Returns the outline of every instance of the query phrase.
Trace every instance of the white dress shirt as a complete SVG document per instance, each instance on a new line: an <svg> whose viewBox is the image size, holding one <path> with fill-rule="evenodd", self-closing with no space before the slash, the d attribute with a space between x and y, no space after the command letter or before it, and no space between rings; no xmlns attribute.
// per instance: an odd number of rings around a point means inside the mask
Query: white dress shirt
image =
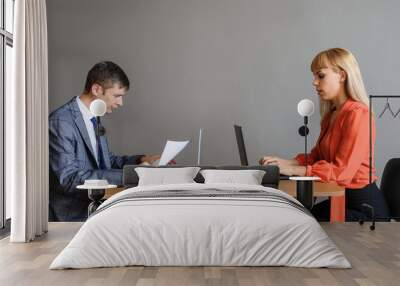
<svg viewBox="0 0 400 286"><path fill-rule="evenodd" d="M82 115L90 139L91 145L95 155L96 161L98 161L98 151L95 132L93 125L90 118L94 117L92 113L90 111L80 99L77 95L76 100L77 102Z"/></svg>

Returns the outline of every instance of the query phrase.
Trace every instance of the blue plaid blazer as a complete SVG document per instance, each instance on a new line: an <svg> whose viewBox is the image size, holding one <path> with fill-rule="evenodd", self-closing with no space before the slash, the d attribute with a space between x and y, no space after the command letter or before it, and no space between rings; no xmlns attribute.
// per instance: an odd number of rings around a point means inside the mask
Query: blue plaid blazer
<svg viewBox="0 0 400 286"><path fill-rule="evenodd" d="M49 221L84 221L87 217L87 208L90 202L88 198L87 191L75 189L77 185L83 184L86 179L107 179L110 184L122 185L122 167L126 164L138 164L142 155L126 156L117 156L110 152L108 146L106 135L99 137L106 169L100 169L96 160L85 124L77 103L75 96L74 98L53 112L49 116L49 169L50 173L49 208Z"/></svg>

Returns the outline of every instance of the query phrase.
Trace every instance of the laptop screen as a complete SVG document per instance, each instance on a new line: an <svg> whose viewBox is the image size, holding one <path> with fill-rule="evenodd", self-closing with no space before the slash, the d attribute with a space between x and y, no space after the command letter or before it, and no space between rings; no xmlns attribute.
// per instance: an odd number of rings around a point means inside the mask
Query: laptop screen
<svg viewBox="0 0 400 286"><path fill-rule="evenodd" d="M243 136L242 127L237 125L234 125L235 132L238 148L241 164L243 166L248 166L248 162L246 150Z"/></svg>

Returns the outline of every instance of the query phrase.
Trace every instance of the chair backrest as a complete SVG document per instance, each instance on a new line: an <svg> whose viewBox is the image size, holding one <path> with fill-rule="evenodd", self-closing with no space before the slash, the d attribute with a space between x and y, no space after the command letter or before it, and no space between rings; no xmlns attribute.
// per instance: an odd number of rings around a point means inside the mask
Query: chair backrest
<svg viewBox="0 0 400 286"><path fill-rule="evenodd" d="M400 158L393 158L388 161L385 166L382 177L381 182L380 188L385 198L388 205L391 217L400 217Z"/></svg>

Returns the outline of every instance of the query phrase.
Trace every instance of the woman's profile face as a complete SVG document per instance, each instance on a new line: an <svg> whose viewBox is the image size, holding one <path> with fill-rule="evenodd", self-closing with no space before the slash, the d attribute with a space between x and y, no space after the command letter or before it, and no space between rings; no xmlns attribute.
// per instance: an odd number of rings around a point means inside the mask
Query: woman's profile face
<svg viewBox="0 0 400 286"><path fill-rule="evenodd" d="M345 74L344 72L337 72L330 67L322 68L313 72L313 84L320 98L327 101L333 100L337 98L344 90Z"/></svg>

